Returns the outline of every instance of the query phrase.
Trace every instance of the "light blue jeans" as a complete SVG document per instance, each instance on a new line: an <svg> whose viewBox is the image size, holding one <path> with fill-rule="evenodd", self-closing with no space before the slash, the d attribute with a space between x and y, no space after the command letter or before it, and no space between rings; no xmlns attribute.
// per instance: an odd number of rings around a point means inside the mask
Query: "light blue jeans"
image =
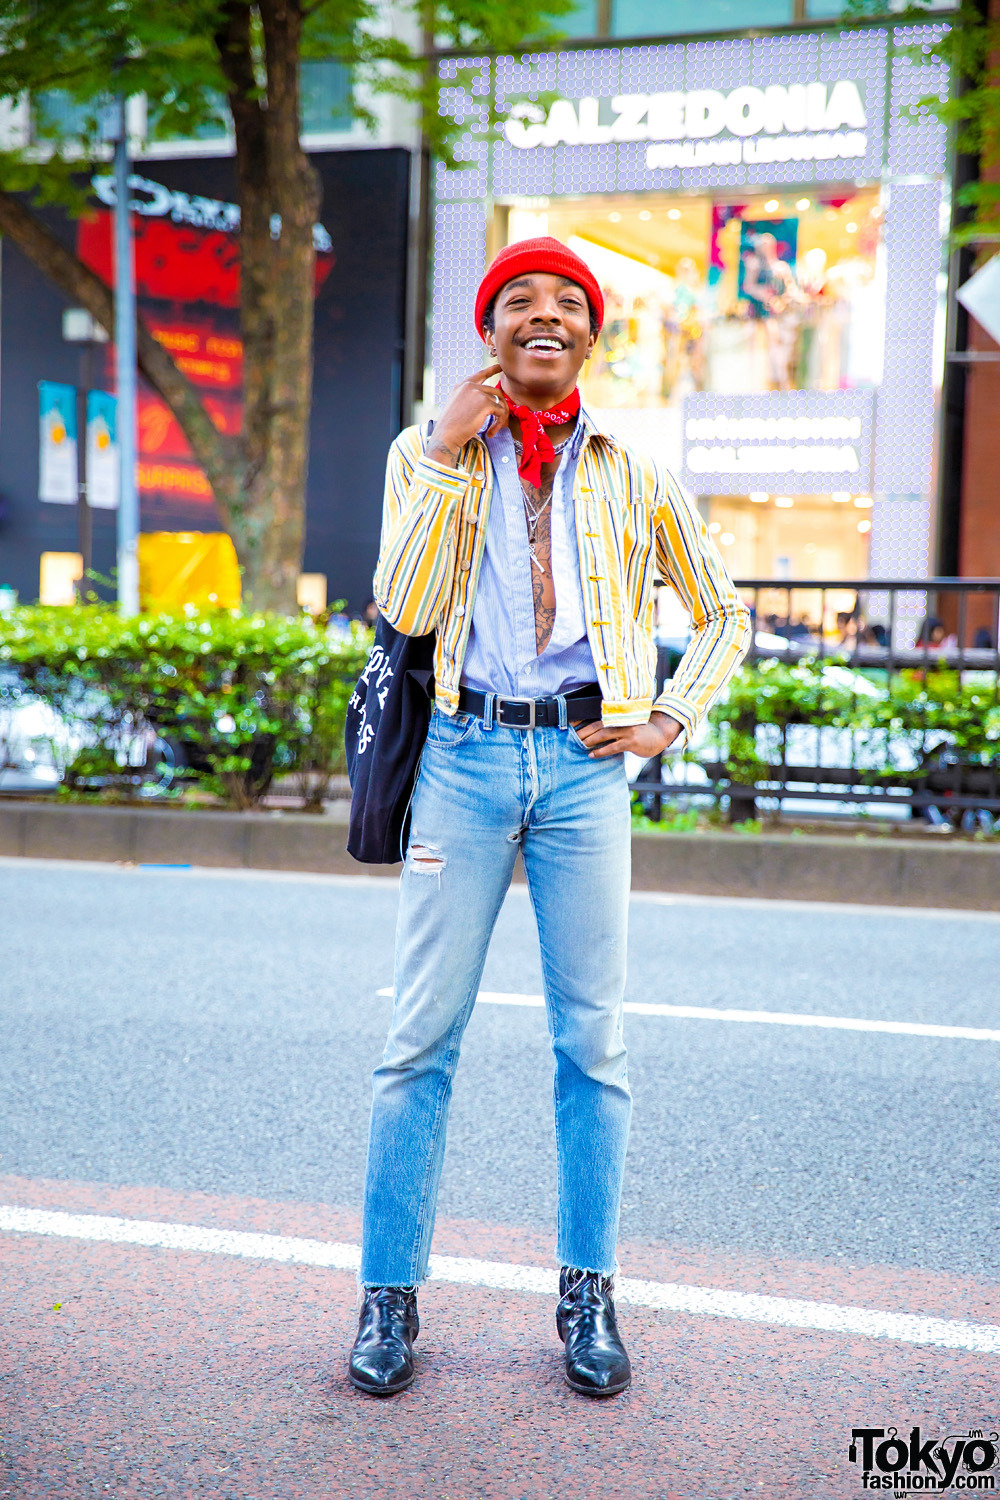
<svg viewBox="0 0 1000 1500"><path fill-rule="evenodd" d="M450 717L434 710L415 789L409 842L402 875L396 937L393 1016L382 1062L374 1072L360 1279L363 1285L419 1285L427 1273L452 1086L464 1031L476 1000L490 938L521 847L540 943L549 1032L555 1058L554 1099L558 1173L558 1261L608 1275L614 1272L622 1179L631 1111L622 1028L630 867L630 800L622 756L591 760L572 727L528 730L491 726L466 713Z"/></svg>

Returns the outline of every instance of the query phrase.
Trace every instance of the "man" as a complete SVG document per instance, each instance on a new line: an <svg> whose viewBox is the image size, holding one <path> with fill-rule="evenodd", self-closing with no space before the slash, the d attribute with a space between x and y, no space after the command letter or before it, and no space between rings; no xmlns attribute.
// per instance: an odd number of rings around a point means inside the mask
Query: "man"
<svg viewBox="0 0 1000 1500"><path fill-rule="evenodd" d="M704 527L667 473L599 429L578 402L577 377L597 338L604 311L600 288L586 264L555 239L541 237L501 250L480 285L474 317L494 363L458 384L432 430L407 429L391 447L375 593L380 611L404 634L435 632L435 703L414 793L397 926L393 1017L382 1063L376 1070L365 1196L359 1330L350 1361L350 1378L362 1391L389 1396L412 1382L417 1288L426 1275L454 1070L493 929L520 848L537 921L555 1069L554 1096L558 1168L560 1295L556 1316L570 1386L591 1396L613 1395L629 1386L630 1364L616 1324L613 1295L621 1185L631 1108L622 1025L630 854L630 803L623 752L649 759L694 728L747 649L748 616ZM692 613L695 634L672 683L654 703L653 584L658 574L670 581Z"/></svg>

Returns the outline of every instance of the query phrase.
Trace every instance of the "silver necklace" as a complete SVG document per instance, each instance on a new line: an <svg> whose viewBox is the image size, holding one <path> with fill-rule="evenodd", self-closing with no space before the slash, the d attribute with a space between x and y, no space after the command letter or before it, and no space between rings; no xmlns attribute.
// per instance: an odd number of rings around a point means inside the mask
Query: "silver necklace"
<svg viewBox="0 0 1000 1500"><path fill-rule="evenodd" d="M522 490L522 496L524 500L527 525L528 547L529 554L532 564L543 574L547 571L536 553L537 529L541 517L551 500L551 494L541 506L536 510L532 508Z"/></svg>
<svg viewBox="0 0 1000 1500"><path fill-rule="evenodd" d="M552 489L538 507L530 503L523 484L520 488L520 497L525 504L525 521L528 526L528 555L534 565L542 574L547 568L535 549L538 538L538 524L552 501ZM556 459L570 440L564 438L561 443L552 444ZM519 461L522 454L522 445L514 437L514 445Z"/></svg>
<svg viewBox="0 0 1000 1500"><path fill-rule="evenodd" d="M531 504L522 484L522 496L526 517L529 556L532 564L544 575L547 571L536 552L537 533L540 519L551 503L552 495L551 489L547 498L536 508ZM571 439L567 438L553 447L554 455L559 456ZM523 445L519 440L514 439L515 450L520 461Z"/></svg>
<svg viewBox="0 0 1000 1500"><path fill-rule="evenodd" d="M557 444L553 444L553 452L554 456L560 456L570 441L570 437L567 437ZM521 440L517 438L512 438L519 459L523 450L523 444Z"/></svg>

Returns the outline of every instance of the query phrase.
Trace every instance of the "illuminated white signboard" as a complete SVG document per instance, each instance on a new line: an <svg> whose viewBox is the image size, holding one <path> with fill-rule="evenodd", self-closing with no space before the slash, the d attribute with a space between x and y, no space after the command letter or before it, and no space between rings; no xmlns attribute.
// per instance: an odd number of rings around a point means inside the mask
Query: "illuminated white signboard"
<svg viewBox="0 0 1000 1500"><path fill-rule="evenodd" d="M559 98L545 111L538 103L523 101L513 104L503 130L510 145L525 150L562 145L593 145L611 142L647 141L646 168L679 167L801 160L822 160L863 156L867 149L867 116L857 82L842 78L831 85L815 82L760 87L744 85L727 92L708 88L645 94L619 94L606 100L586 95L578 100Z"/></svg>
<svg viewBox="0 0 1000 1500"><path fill-rule="evenodd" d="M198 195L192 196L136 174L130 174L128 185L133 194L129 206L132 212L147 217L169 216L174 223L189 223L195 226L220 230L226 233L239 233L241 219L240 205ZM92 177L91 184L99 200L109 207L114 207L116 200L114 176L107 174L99 174ZM316 223L313 230L314 247L321 252L329 252L333 249L331 237L323 225ZM271 214L271 238L279 238L281 231L281 215Z"/></svg>
<svg viewBox="0 0 1000 1500"><path fill-rule="evenodd" d="M863 390L848 392L774 392L759 394L692 393L685 402L683 426L683 469L685 481L697 493L730 493L776 485L793 494L837 488L869 487L870 476L873 391Z"/></svg>

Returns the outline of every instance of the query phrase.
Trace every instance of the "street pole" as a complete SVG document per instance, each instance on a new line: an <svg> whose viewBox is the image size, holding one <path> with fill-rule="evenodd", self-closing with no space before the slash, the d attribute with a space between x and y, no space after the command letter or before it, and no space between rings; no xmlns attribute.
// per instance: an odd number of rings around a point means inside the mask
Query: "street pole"
<svg viewBox="0 0 1000 1500"><path fill-rule="evenodd" d="M119 610L122 615L134 615L139 611L138 558L139 507L136 479L137 373L136 331L136 310L129 203L129 168L125 95L117 96L117 124L115 146L115 336L117 363L117 415L120 451L120 494L117 521L117 573Z"/></svg>
<svg viewBox="0 0 1000 1500"><path fill-rule="evenodd" d="M84 375L83 383L77 394L78 422L78 544L82 568L78 596L81 603L85 599L89 585L88 574L92 566L92 539L93 533L92 514L88 496L87 445L87 393L92 382L90 371L93 346L91 342L87 347Z"/></svg>

